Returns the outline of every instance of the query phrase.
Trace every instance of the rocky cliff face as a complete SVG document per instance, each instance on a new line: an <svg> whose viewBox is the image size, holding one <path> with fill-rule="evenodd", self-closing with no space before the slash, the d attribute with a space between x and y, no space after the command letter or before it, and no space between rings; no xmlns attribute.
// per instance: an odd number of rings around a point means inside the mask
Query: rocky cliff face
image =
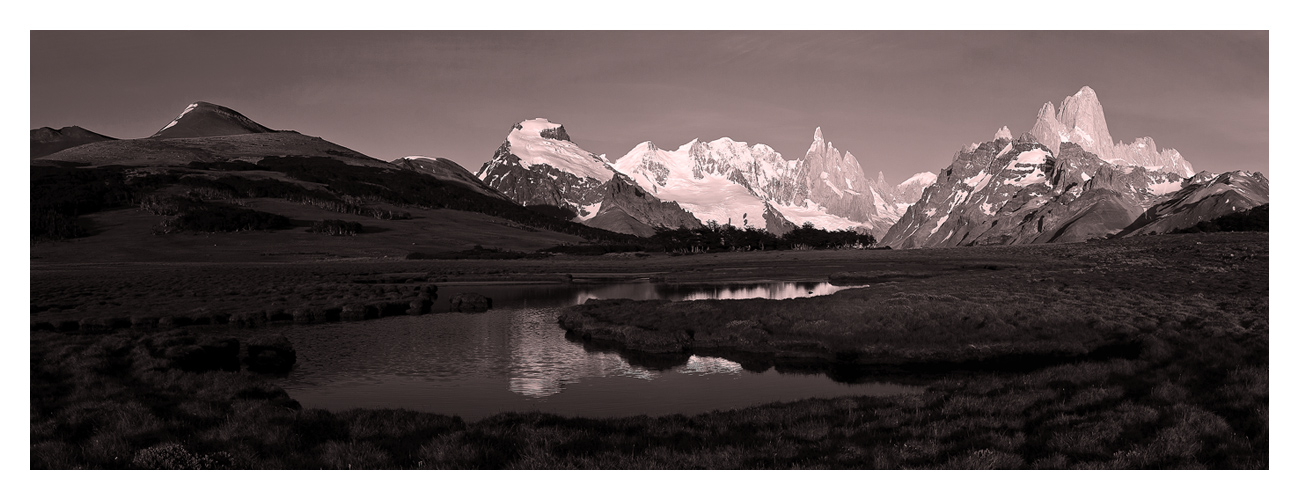
<svg viewBox="0 0 1299 500"><path fill-rule="evenodd" d="M1045 103L1039 111L1037 120L1029 132L1051 150L1058 151L1061 143L1068 142L1080 145L1084 149L1112 163L1122 165L1141 166L1151 170L1177 174L1186 178L1194 174L1192 167L1176 150L1170 149L1159 151L1150 137L1139 138L1130 144L1120 142L1115 144L1109 132L1103 109L1095 92L1089 87L1084 86L1075 95L1064 98L1058 113L1051 102Z"/></svg>
<svg viewBox="0 0 1299 500"><path fill-rule="evenodd" d="M850 152L841 156L831 143L825 141L819 128L814 133L813 143L800 162L806 172L804 181L808 186L808 200L824 208L827 213L860 223L868 229L881 234L901 216L894 190L880 179L874 180L866 177L861 166Z"/></svg>

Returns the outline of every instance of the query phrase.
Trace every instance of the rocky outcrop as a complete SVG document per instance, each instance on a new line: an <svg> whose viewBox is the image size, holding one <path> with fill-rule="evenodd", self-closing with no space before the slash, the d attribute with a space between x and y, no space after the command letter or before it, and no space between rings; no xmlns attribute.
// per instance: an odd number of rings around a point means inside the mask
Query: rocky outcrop
<svg viewBox="0 0 1299 500"><path fill-rule="evenodd" d="M658 228L674 229L681 228L693 229L702 227L702 222L674 202L665 202L644 191L627 176L623 174L618 174L603 186L605 193L599 204L598 214L584 222L590 226L627 234L633 234L644 237L653 236Z"/></svg>

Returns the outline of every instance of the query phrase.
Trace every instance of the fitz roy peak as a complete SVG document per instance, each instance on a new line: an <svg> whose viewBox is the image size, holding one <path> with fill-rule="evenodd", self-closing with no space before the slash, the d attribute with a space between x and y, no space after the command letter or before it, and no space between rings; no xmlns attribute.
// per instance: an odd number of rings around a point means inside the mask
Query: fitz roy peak
<svg viewBox="0 0 1299 500"><path fill-rule="evenodd" d="M1239 172L1190 174L1190 164L1172 149L1147 156L1133 153L1128 145L1113 145L1095 93L1086 87L1064 102L1060 114L1045 106L1033 131L1012 140L1004 127L989 141L962 148L934 182L887 233L880 243L896 248L1084 241L1096 238L1170 232L1207 220L1267 203L1269 182L1261 174ZM1153 152L1153 142L1146 139L1135 144L1147 144Z"/></svg>
<svg viewBox="0 0 1299 500"><path fill-rule="evenodd" d="M1090 87L1084 86L1075 95L1063 99L1058 113L1051 102L1045 103L1039 111L1037 120L1030 130L1031 134L1044 145L1054 151L1058 151L1062 142L1073 143L1109 162L1120 165L1141 166L1147 169L1177 174L1182 177L1192 177L1195 172L1190 164L1174 149L1158 150L1153 139L1146 137L1135 139L1132 144L1115 143L1110 135L1102 107L1095 92Z"/></svg>

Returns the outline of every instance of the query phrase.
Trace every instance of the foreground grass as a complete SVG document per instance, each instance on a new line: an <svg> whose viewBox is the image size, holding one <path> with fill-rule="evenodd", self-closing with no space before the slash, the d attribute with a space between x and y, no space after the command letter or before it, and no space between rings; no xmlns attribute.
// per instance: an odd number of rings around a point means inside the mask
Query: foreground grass
<svg viewBox="0 0 1299 500"><path fill-rule="evenodd" d="M735 321L753 321L776 349L749 352L856 352L859 357L928 366L929 390L917 395L806 400L688 416L587 419L538 414L502 414L471 423L452 416L397 410L324 411L303 409L269 379L242 371L188 372L167 359L168 347L203 342L207 330L118 330L88 335L37 330L31 334L31 468L1126 468L1268 468L1269 443L1267 239L1174 237L1168 239L1019 248L1017 267L883 283L845 295L774 303L753 311L746 301L685 304L605 303L607 325L671 332L683 314L699 340ZM977 364L957 370L942 363L987 359L983 352L1022 353L1044 362L1007 371ZM614 312L643 307L668 310L657 318ZM1121 355L1097 354L1115 342L1134 349Z"/></svg>
<svg viewBox="0 0 1299 500"><path fill-rule="evenodd" d="M1138 358L1064 364L1019 375L969 374L938 379L925 394L882 398L865 397L810 400L688 416L588 419L536 414L503 414L472 423L455 417L399 410L356 410L336 413L302 409L281 390L248 372L185 372L159 358L163 344L186 335L125 332L90 337L43 332L33 335L31 441L31 468L815 468L1267 468L1268 460L1268 377L1265 339L1190 335L1151 339Z"/></svg>

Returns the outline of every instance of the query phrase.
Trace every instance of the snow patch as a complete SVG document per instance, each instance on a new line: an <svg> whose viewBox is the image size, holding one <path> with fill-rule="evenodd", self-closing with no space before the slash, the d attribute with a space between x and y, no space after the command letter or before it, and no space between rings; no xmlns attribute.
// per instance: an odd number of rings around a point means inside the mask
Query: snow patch
<svg viewBox="0 0 1299 500"><path fill-rule="evenodd" d="M926 187L933 184L937 179L937 174L926 171L915 174L897 186L900 189L905 189L912 185L917 185L922 187Z"/></svg>
<svg viewBox="0 0 1299 500"><path fill-rule="evenodd" d="M995 156L999 158L1004 155L1013 149L1013 144L1009 143Z"/></svg>
<svg viewBox="0 0 1299 500"><path fill-rule="evenodd" d="M575 219L580 222L584 222L592 218L598 214L600 209L602 205L602 201L589 205L580 207L589 214L584 216L579 214Z"/></svg>
<svg viewBox="0 0 1299 500"><path fill-rule="evenodd" d="M829 188L835 192L838 197L843 198L843 192L839 189L829 180L824 177L826 173L822 173L823 177L823 181Z"/></svg>
<svg viewBox="0 0 1299 500"><path fill-rule="evenodd" d="M804 200L803 205L782 205L776 204L772 205L779 213L792 223L799 226L809 222L819 228L829 230L837 230L852 229L860 227L872 227L869 223L858 222L838 216L827 214L825 208L809 200Z"/></svg>
<svg viewBox="0 0 1299 500"><path fill-rule="evenodd" d="M946 214L938 220L934 227L931 229L930 233L931 237L937 230L941 228L944 223L948 220L950 214Z"/></svg>
<svg viewBox="0 0 1299 500"><path fill-rule="evenodd" d="M1034 149L1022 152L1019 154L1012 164L1043 164L1050 153L1039 148L1034 148Z"/></svg>
<svg viewBox="0 0 1299 500"><path fill-rule="evenodd" d="M198 105L198 103L192 103L186 107L178 117L162 128L159 132L166 130L178 124L179 120L189 112L196 108Z"/></svg>
<svg viewBox="0 0 1299 500"><path fill-rule="evenodd" d="M1014 179L1008 179L1002 184L1009 185L1013 185L1023 187L1035 184L1043 183L1046 181L1046 177L1043 171L1035 168L1032 172L1022 177Z"/></svg>
<svg viewBox="0 0 1299 500"><path fill-rule="evenodd" d="M1181 181L1166 181L1161 183L1152 184L1147 187L1148 191L1156 196L1160 196L1181 190Z"/></svg>
<svg viewBox="0 0 1299 500"><path fill-rule="evenodd" d="M1073 130L1074 134L1081 137L1085 141L1089 144L1094 144L1094 139L1085 131L1076 125Z"/></svg>

